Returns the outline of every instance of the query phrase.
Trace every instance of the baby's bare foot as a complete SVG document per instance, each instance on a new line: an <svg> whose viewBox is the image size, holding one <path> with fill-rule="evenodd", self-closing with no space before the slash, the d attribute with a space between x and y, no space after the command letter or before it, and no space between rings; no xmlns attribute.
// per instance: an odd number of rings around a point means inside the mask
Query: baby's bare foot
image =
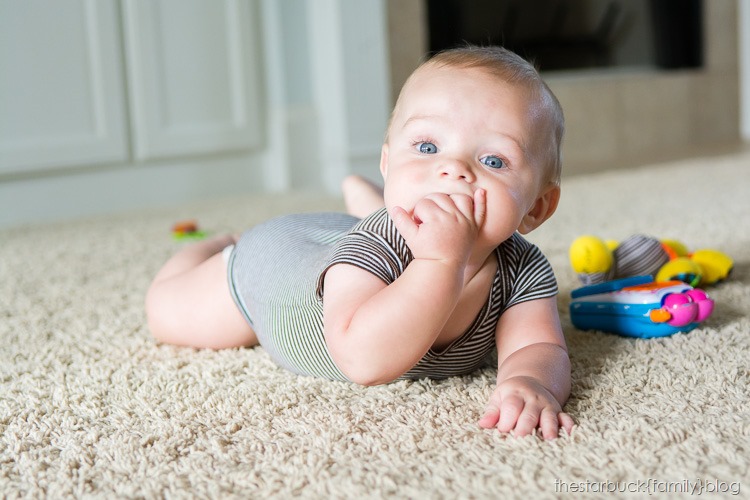
<svg viewBox="0 0 750 500"><path fill-rule="evenodd" d="M354 175L350 175L345 178L342 183L342 189L346 207L349 214L359 218L363 218L384 206L383 191L381 187L370 181L360 176Z"/></svg>

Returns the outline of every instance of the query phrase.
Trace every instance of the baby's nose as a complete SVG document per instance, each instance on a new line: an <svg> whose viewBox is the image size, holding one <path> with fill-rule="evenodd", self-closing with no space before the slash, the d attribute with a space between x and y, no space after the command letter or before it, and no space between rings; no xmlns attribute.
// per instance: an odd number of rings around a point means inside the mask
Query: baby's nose
<svg viewBox="0 0 750 500"><path fill-rule="evenodd" d="M440 176L445 178L461 180L464 180L468 182L473 182L475 178L470 166L464 160L445 160L440 167Z"/></svg>

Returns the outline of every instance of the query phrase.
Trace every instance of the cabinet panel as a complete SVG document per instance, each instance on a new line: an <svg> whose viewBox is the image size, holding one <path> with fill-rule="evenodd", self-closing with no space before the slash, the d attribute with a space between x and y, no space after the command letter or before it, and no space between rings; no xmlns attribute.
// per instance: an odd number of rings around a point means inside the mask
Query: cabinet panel
<svg viewBox="0 0 750 500"><path fill-rule="evenodd" d="M170 156L254 149L262 143L257 36L259 29L254 0L225 0L218 2L199 0L124 0L123 11L134 150L137 159L144 160Z"/></svg>
<svg viewBox="0 0 750 500"><path fill-rule="evenodd" d="M124 122L124 104L117 9L114 0L60 0L53 2L42 0L0 0L0 130L0 173L21 173L40 169L121 161L127 158L127 140Z"/></svg>

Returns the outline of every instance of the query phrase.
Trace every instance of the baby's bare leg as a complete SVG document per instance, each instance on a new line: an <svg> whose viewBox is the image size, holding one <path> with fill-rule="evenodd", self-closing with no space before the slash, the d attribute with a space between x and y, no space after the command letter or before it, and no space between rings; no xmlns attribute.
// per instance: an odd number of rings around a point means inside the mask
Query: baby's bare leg
<svg viewBox="0 0 750 500"><path fill-rule="evenodd" d="M258 343L255 333L247 323L231 297L227 280L227 270L221 251L236 240L230 236L223 236L190 245L173 256L157 274L147 293L146 302L146 311L152 335L159 341L172 344L214 349L254 345Z"/></svg>
<svg viewBox="0 0 750 500"><path fill-rule="evenodd" d="M234 235L221 235L209 239L191 244L183 248L169 259L160 270L154 279L154 282L161 281L194 268L222 250L228 246L236 243L237 239Z"/></svg>
<svg viewBox="0 0 750 500"><path fill-rule="evenodd" d="M345 178L342 183L342 189L345 203L348 213L356 217L363 218L384 206L383 191L381 187L362 177L354 175L350 175Z"/></svg>

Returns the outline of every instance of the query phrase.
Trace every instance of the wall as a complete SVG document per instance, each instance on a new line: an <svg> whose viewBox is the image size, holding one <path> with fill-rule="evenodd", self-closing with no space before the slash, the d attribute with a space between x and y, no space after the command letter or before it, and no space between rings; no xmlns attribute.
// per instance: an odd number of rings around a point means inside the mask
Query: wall
<svg viewBox="0 0 750 500"><path fill-rule="evenodd" d="M267 150L265 104L262 99L259 8L256 0L225 0L221 2L123 2L119 0L70 0L63 2L0 0L0 175L0 226L49 221L237 193L264 186L264 155Z"/></svg>
<svg viewBox="0 0 750 500"><path fill-rule="evenodd" d="M741 133L742 137L745 142L750 142L750 2L744 1L739 4L738 26L740 38L740 73L741 95Z"/></svg>
<svg viewBox="0 0 750 500"><path fill-rule="evenodd" d="M25 3L22 9L14 0L0 0L5 30L0 35L0 61L7 72L0 72L0 109L14 103L15 114L0 114L0 227L177 204L222 196L294 189L324 190L338 194L341 178L353 172L376 177L381 146L390 108L390 73L388 61L385 0L248 0L145 2L114 0L74 0L59 8L93 33L105 33L109 51L104 58L117 99L90 97L91 103L121 103L122 112L115 113L119 142L115 143L117 158L90 158L73 146L70 161L52 153L55 141L35 132L39 150L46 151L47 164L19 167L6 152L25 140L15 138L20 125L11 117L27 117L26 109L40 112L26 120L43 129L48 117L66 119L68 114L51 112L44 102L50 101L87 118L86 104L66 98L67 89L79 90L83 86L67 84L52 67L75 68L85 76L87 55L101 53L101 44L92 44L90 50L56 42L52 36L29 36L26 23L52 35L58 24L43 0ZM236 77L230 87L234 91L257 90L256 106L238 122L260 124L238 132L249 147L237 148L233 146L194 152L195 140L183 138L175 151L154 155L140 146L151 136L141 131L150 124L166 132L187 130L159 120L160 108L181 95L186 106L170 106L180 116L186 108L201 110L209 117L199 125L211 125L217 102L224 103L228 89L213 85L210 92L187 94L182 85L221 80L210 68L219 58L210 46L233 57L252 49L248 72L252 74L252 89ZM192 15L189 19L196 31L169 32L169 21L186 16L146 16L135 24L153 26L153 41L168 40L174 51L153 56L193 70L191 78L172 79L172 87L157 84L140 91L135 86L143 72L137 64L130 64L128 43L141 43L145 39L137 33L130 36L131 23L127 13L166 6L182 13L186 5L193 13L205 9L210 16ZM231 27L238 21L253 43L236 39L223 45L223 34L233 31L213 28L207 43L197 42L207 29L208 17L219 17ZM231 119L248 99L236 99L222 109ZM108 15L82 20L75 13L101 10ZM156 82L174 73L157 63ZM19 103L16 88L30 89L31 98ZM29 68L41 67L42 75L23 78ZM197 55L207 62L196 71L191 63ZM221 9L240 7L240 14L221 15ZM86 130L101 143L98 129L90 125ZM210 140L222 143L230 134L218 133ZM66 29L72 39L85 38L75 29ZM149 60L155 51L144 50L140 60ZM162 90L158 98L141 102L138 95L155 96ZM66 47L65 57L56 57L58 47ZM59 132L67 137L70 127L62 125ZM155 119L142 123L141 114ZM102 79L83 77L84 82Z"/></svg>
<svg viewBox="0 0 750 500"><path fill-rule="evenodd" d="M566 172L575 174L692 155L739 142L739 96L737 2L722 0L705 2L705 50L704 69L663 71L645 69L619 70L606 72L552 73L544 76L560 100L566 113L567 129L564 150Z"/></svg>

